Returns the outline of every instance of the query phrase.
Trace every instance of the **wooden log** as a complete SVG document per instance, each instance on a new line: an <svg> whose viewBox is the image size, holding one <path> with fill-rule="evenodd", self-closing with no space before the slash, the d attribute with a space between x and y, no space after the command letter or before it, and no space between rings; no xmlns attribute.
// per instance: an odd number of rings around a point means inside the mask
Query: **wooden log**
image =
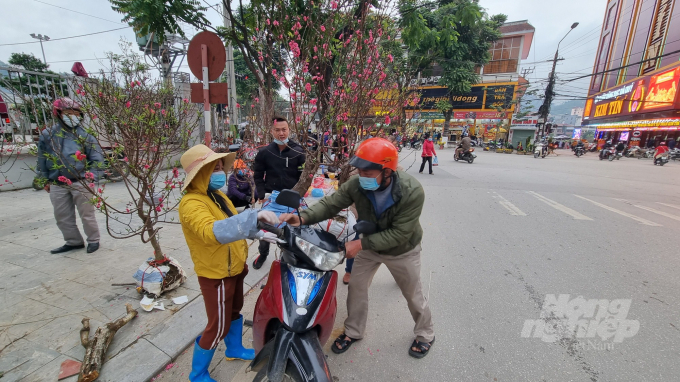
<svg viewBox="0 0 680 382"><path fill-rule="evenodd" d="M91 382L96 380L99 376L101 368L104 362L107 350L114 336L119 329L137 316L138 312L130 304L126 304L127 315L117 320L97 329L94 336L90 341L89 337L90 327L88 318L83 318L82 323L83 327L80 332L81 343L86 350L81 367L78 379L78 382Z"/></svg>

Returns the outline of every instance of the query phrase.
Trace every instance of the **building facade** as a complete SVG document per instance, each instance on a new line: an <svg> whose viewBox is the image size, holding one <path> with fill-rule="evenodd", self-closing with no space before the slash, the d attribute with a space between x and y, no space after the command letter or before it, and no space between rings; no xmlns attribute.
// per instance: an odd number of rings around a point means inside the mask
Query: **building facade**
<svg viewBox="0 0 680 382"><path fill-rule="evenodd" d="M677 90L680 79L680 6L675 0L608 0L606 6L600 39L587 99L584 109L583 124L597 128L597 138L628 141L629 145L651 146L667 140L680 138L680 99Z"/></svg>
<svg viewBox="0 0 680 382"><path fill-rule="evenodd" d="M451 141L458 140L462 132L468 129L471 134L480 136L501 122L509 122L515 109L514 101L518 85L526 82L520 75L519 70L522 60L527 60L532 45L535 28L526 20L505 23L500 29L502 37L491 46L490 51L491 59L486 65L478 67L477 71L480 76L480 83L473 86L470 93L455 95L453 99L454 112L452 116L449 134L446 138ZM441 77L441 68L435 67L432 71L432 76L415 79L411 84L421 92L420 103L408 106L407 117L423 131L443 131L444 115L434 106L439 100L448 99L449 89L438 84ZM486 137L492 139L495 135Z"/></svg>

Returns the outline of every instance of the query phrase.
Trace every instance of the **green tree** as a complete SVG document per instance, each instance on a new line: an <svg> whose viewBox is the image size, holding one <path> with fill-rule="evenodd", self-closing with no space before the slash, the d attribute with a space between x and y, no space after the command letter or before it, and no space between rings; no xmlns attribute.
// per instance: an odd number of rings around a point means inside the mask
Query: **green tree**
<svg viewBox="0 0 680 382"><path fill-rule="evenodd" d="M453 104L453 95L469 93L473 84L479 83L479 76L476 72L477 68L487 63L490 59L489 49L492 43L501 37L499 27L507 20L507 16L501 14L492 16L488 16L477 0L442 0L431 2L416 0L401 0L399 6L402 29L402 39L409 51L409 55L425 76L435 66L442 68L442 76L440 83L448 88L449 104ZM448 132L450 121L454 109L443 110L445 119L444 132Z"/></svg>
<svg viewBox="0 0 680 382"><path fill-rule="evenodd" d="M125 15L122 21L127 22L134 29L138 36L142 36L154 33L160 44L164 41L166 34L174 33L186 37L178 21L183 21L200 28L210 24L203 13L207 8L201 6L201 1L195 0L111 0L113 10Z"/></svg>
<svg viewBox="0 0 680 382"><path fill-rule="evenodd" d="M12 53L8 62L13 65L19 65L30 71L46 72L49 66L39 59L32 54L20 53Z"/></svg>

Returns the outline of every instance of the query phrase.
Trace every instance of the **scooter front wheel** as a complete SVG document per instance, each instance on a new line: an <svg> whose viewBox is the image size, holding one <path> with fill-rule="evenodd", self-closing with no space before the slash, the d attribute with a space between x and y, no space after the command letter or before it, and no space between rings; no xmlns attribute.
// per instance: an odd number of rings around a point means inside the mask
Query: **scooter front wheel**
<svg viewBox="0 0 680 382"><path fill-rule="evenodd" d="M289 361L288 361L282 381L285 382L304 382L304 379L300 375L298 371L294 365ZM267 375L267 363L263 361L264 365L258 372L254 378L252 382L268 382L270 381Z"/></svg>

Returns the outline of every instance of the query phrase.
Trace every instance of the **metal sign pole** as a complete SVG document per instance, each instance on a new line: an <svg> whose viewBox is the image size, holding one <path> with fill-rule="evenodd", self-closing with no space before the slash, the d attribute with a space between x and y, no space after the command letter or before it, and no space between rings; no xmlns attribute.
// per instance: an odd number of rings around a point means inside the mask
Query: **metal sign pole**
<svg viewBox="0 0 680 382"><path fill-rule="evenodd" d="M205 145L210 147L211 143L212 120L211 115L211 111L209 99L209 86L208 63L208 48L206 44L201 44L202 66L203 99L204 109L205 133Z"/></svg>

